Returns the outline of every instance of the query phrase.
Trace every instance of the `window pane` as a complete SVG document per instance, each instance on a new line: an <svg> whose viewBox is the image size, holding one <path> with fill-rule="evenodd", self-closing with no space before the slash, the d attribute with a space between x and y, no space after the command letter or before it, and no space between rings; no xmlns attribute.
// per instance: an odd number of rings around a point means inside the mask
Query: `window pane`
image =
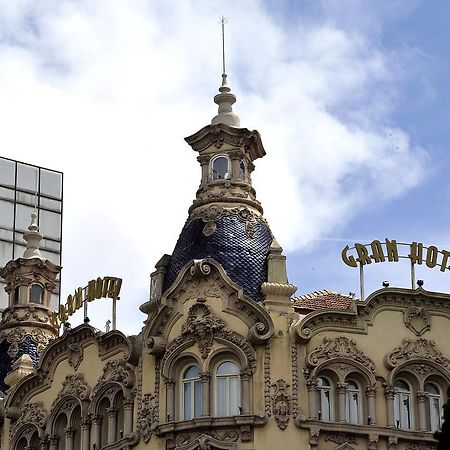
<svg viewBox="0 0 450 450"><path fill-rule="evenodd" d="M184 397L183 398L184 404L183 419L188 420L192 418L191 409L192 402L191 383L186 382L188 383L184 383L184 394L183 392Z"/></svg>
<svg viewBox="0 0 450 450"><path fill-rule="evenodd" d="M52 172L41 168L41 181L40 188L41 194L53 197L61 200L62 194L62 173Z"/></svg>
<svg viewBox="0 0 450 450"><path fill-rule="evenodd" d="M239 379L236 377L232 377L234 378L230 378L229 382L230 390L229 400L230 406L229 415L238 415L239 413Z"/></svg>
<svg viewBox="0 0 450 450"><path fill-rule="evenodd" d="M194 416L196 417L200 417L201 415L202 394L201 389L201 382L197 380L194 384Z"/></svg>
<svg viewBox="0 0 450 450"><path fill-rule="evenodd" d="M183 378L185 379L189 379L193 378L198 377L199 373L199 370L197 366L191 366L187 369L186 370Z"/></svg>
<svg viewBox="0 0 450 450"><path fill-rule="evenodd" d="M40 230L42 234L49 238L57 239L61 239L61 215L57 213L44 210L40 210L39 217L39 224Z"/></svg>
<svg viewBox="0 0 450 450"><path fill-rule="evenodd" d="M217 370L217 374L220 375L237 375L238 373L238 369L236 365L232 362L228 361L221 364L220 364Z"/></svg>
<svg viewBox="0 0 450 450"><path fill-rule="evenodd" d="M330 392L329 390L325 390L323 391L322 400L322 420L329 421L331 420L331 399Z"/></svg>
<svg viewBox="0 0 450 450"><path fill-rule="evenodd" d="M14 184L15 174L15 162L0 158L0 184L9 186L14 187L15 183Z"/></svg>
<svg viewBox="0 0 450 450"><path fill-rule="evenodd" d="M228 171L228 159L224 157L217 157L213 162L213 166L212 171L213 179L225 179Z"/></svg>
<svg viewBox="0 0 450 450"><path fill-rule="evenodd" d="M217 399L218 403L217 408L217 412L218 416L226 416L227 414L227 381L229 380L220 378L217 381Z"/></svg>
<svg viewBox="0 0 450 450"><path fill-rule="evenodd" d="M17 188L30 191L34 193L36 190L37 185L36 180L38 176L39 169L35 167L19 163L17 165Z"/></svg>

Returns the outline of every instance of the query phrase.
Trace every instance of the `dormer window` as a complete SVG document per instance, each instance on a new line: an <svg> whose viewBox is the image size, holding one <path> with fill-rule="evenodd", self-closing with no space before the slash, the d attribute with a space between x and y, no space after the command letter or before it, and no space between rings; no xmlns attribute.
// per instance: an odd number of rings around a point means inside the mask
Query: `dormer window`
<svg viewBox="0 0 450 450"><path fill-rule="evenodd" d="M211 180L227 180L231 179L231 174L230 161L228 157L224 155L220 155L211 160Z"/></svg>
<svg viewBox="0 0 450 450"><path fill-rule="evenodd" d="M31 285L30 290L30 302L33 303L37 303L42 304L43 300L44 288L39 284L35 283Z"/></svg>

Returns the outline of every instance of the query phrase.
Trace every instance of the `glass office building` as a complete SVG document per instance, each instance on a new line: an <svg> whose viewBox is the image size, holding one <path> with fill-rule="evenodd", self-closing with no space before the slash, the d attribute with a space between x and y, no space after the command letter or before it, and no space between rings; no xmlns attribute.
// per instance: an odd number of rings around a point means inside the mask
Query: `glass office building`
<svg viewBox="0 0 450 450"><path fill-rule="evenodd" d="M63 191L63 173L6 158L0 157L0 270L11 260L23 256L25 245L23 234L30 224L32 211L36 208L38 216L38 224L44 237L40 245L42 256L57 265L61 265L62 219ZM5 283L0 279L0 314L7 305L7 295L4 289ZM51 302L51 307L55 309L59 306L60 294L60 281L58 277L58 286Z"/></svg>

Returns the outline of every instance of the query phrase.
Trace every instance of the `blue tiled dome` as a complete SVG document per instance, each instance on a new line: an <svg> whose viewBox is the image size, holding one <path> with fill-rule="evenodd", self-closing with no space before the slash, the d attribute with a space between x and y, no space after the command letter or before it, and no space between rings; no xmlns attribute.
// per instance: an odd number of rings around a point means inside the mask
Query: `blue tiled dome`
<svg viewBox="0 0 450 450"><path fill-rule="evenodd" d="M205 224L201 218L188 222L183 229L170 259L168 270L165 277L164 290L170 287L175 280L180 270L188 261L195 259L212 258L221 264L230 278L242 288L245 294L257 301L261 299L260 286L267 278L266 260L273 237L269 228L263 219L257 218L254 224L254 232L251 238L246 231L246 224L234 215L225 215L216 221L217 228L212 235L206 237L203 231Z"/></svg>

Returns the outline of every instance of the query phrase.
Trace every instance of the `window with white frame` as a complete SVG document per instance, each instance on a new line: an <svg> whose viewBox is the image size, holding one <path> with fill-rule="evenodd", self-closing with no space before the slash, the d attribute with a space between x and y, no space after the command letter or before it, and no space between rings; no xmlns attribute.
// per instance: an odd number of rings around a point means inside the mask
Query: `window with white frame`
<svg viewBox="0 0 450 450"><path fill-rule="evenodd" d="M395 393L394 400L394 416L395 424L398 428L409 429L413 429L412 416L411 389L409 385L406 381L399 379L394 382Z"/></svg>
<svg viewBox="0 0 450 450"><path fill-rule="evenodd" d="M346 421L353 424L362 424L361 413L361 397L360 388L357 382L352 380L347 380L346 399Z"/></svg>
<svg viewBox="0 0 450 450"><path fill-rule="evenodd" d="M225 155L221 155L214 158L211 162L211 176L212 180L224 180L231 179L230 161L229 161L228 157L224 156Z"/></svg>
<svg viewBox="0 0 450 450"><path fill-rule="evenodd" d="M318 417L319 420L328 421L334 421L334 408L332 394L332 387L330 382L327 378L323 377L317 377L318 403L317 407Z"/></svg>
<svg viewBox="0 0 450 450"><path fill-rule="evenodd" d="M436 384L431 382L427 382L424 386L425 391L428 395L426 413L426 417L427 429L434 432L441 428L441 415L442 411L441 392L440 388Z"/></svg>
<svg viewBox="0 0 450 450"><path fill-rule="evenodd" d="M215 373L215 415L221 417L226 416L239 415L240 399L240 387L239 368L233 361L223 361L217 367Z"/></svg>
<svg viewBox="0 0 450 450"><path fill-rule="evenodd" d="M182 381L181 385L182 391L181 400L182 398L182 420L189 420L195 417L201 416L202 395L199 368L195 365L191 365L184 370L182 376Z"/></svg>

